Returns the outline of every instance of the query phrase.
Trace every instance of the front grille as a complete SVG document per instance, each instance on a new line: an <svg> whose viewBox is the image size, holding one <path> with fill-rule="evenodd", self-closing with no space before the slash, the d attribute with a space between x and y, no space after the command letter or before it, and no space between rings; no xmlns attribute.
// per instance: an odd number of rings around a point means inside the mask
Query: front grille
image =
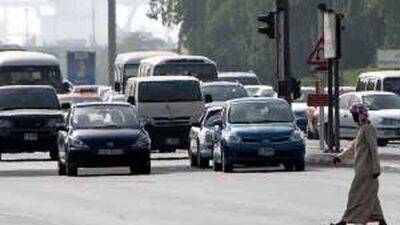
<svg viewBox="0 0 400 225"><path fill-rule="evenodd" d="M14 119L13 124L13 128L20 129L34 129L43 128L47 127L47 120L43 118L17 118L19 119Z"/></svg>
<svg viewBox="0 0 400 225"><path fill-rule="evenodd" d="M242 141L245 143L258 143L259 142L256 138L252 138L244 137L246 138L242 138Z"/></svg>
<svg viewBox="0 0 400 225"><path fill-rule="evenodd" d="M281 137L277 138L274 138L269 141L272 143L276 143L285 142L289 141L289 137Z"/></svg>
<svg viewBox="0 0 400 225"><path fill-rule="evenodd" d="M171 118L165 117L155 117L154 120L155 125L160 126L180 125L189 125L190 123L190 117L175 117Z"/></svg>

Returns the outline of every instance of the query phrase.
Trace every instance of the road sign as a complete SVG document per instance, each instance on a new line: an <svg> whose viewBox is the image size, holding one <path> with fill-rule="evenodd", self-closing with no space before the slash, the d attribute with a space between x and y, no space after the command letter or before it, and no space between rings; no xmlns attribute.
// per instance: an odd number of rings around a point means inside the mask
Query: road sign
<svg viewBox="0 0 400 225"><path fill-rule="evenodd" d="M321 56L320 53L321 55L324 51L324 40L325 39L321 38L316 45L313 50L307 61L307 64L312 66L316 66L315 70L318 71L327 71L328 67L328 61Z"/></svg>
<svg viewBox="0 0 400 225"><path fill-rule="evenodd" d="M333 12L329 11L325 11L324 14L324 58L327 59L332 59L337 58L337 35L337 21L336 14Z"/></svg>
<svg viewBox="0 0 400 225"><path fill-rule="evenodd" d="M307 105L313 107L319 107L328 106L329 104L329 98L328 94L309 94L307 100Z"/></svg>
<svg viewBox="0 0 400 225"><path fill-rule="evenodd" d="M75 85L91 85L95 84L95 52L87 52L79 51L77 52L67 52L68 75L68 79Z"/></svg>

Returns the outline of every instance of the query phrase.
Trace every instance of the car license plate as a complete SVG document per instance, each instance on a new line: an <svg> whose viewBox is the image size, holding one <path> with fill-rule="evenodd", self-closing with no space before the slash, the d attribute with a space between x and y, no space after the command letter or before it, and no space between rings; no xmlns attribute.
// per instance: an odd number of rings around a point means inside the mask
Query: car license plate
<svg viewBox="0 0 400 225"><path fill-rule="evenodd" d="M122 149L99 149L98 154L101 155L122 155L124 154L124 150Z"/></svg>
<svg viewBox="0 0 400 225"><path fill-rule="evenodd" d="M273 156L275 155L275 151L273 149L267 148L262 148L258 150L259 156L264 156L268 157Z"/></svg>
<svg viewBox="0 0 400 225"><path fill-rule="evenodd" d="M38 139L38 134L36 133L25 133L24 136L24 141L37 141Z"/></svg>
<svg viewBox="0 0 400 225"><path fill-rule="evenodd" d="M169 138L165 139L165 144L170 145L178 145L180 142L181 141L177 138Z"/></svg>

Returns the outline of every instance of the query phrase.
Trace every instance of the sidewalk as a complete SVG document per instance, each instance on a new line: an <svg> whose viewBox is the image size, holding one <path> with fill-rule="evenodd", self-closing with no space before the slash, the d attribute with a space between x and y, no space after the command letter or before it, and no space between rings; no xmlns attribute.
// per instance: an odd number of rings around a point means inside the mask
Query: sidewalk
<svg viewBox="0 0 400 225"><path fill-rule="evenodd" d="M391 172L400 173L400 145L390 145L383 148L379 148L379 153L381 161L381 165L383 172ZM309 164L329 166L333 166L332 161L334 154L330 153L323 153L320 149L318 141L312 140L308 140L306 144L307 148L306 158L306 162ZM337 166L345 167L353 167L353 160L348 160L343 162ZM343 149L351 143L347 141L342 141L341 142Z"/></svg>

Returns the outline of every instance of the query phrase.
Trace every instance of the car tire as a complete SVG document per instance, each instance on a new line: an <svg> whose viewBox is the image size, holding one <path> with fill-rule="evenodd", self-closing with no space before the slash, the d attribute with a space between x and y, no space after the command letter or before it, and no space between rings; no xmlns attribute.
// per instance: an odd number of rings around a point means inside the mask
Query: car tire
<svg viewBox="0 0 400 225"><path fill-rule="evenodd" d="M209 165L209 160L207 159L202 158L201 154L200 153L199 141L197 139L197 145L196 143L197 149L196 147L197 155L197 164L199 168L207 168Z"/></svg>
<svg viewBox="0 0 400 225"><path fill-rule="evenodd" d="M284 168L284 170L289 172L293 171L295 166L294 163L290 162L287 162L283 164Z"/></svg>
<svg viewBox="0 0 400 225"><path fill-rule="evenodd" d="M217 163L216 160L213 160L213 170L217 172L222 171L222 164L221 163Z"/></svg>
<svg viewBox="0 0 400 225"><path fill-rule="evenodd" d="M62 165L62 162L58 161L58 175L62 176L65 175L66 175L66 167L63 163Z"/></svg>
<svg viewBox="0 0 400 225"><path fill-rule="evenodd" d="M67 162L66 165L66 175L69 176L78 176L78 167L72 163L71 162Z"/></svg>
<svg viewBox="0 0 400 225"><path fill-rule="evenodd" d="M294 165L294 169L295 171L300 172L305 171L305 160L303 159L296 161Z"/></svg>
<svg viewBox="0 0 400 225"><path fill-rule="evenodd" d="M0 162L2 159L2 153L0 153Z"/></svg>
<svg viewBox="0 0 400 225"><path fill-rule="evenodd" d="M195 156L194 156L192 151L193 147L194 146L190 146L188 152L188 154L191 168L192 167L197 167L197 156L195 159Z"/></svg>
<svg viewBox="0 0 400 225"><path fill-rule="evenodd" d="M228 162L226 155L226 154L224 151L222 154L222 169L224 173L229 173L233 171L233 166L232 164Z"/></svg>
<svg viewBox="0 0 400 225"><path fill-rule="evenodd" d="M150 154L145 157L141 158L139 161L135 162L132 162L134 163L130 165L130 173L133 175L147 175L151 174L151 161Z"/></svg>
<svg viewBox="0 0 400 225"><path fill-rule="evenodd" d="M55 150L50 150L49 152L49 156L52 161L57 161L59 158L59 154L58 149L53 149Z"/></svg>
<svg viewBox="0 0 400 225"><path fill-rule="evenodd" d="M377 143L379 147L384 147L388 145L389 141L386 139L379 139L378 138Z"/></svg>

